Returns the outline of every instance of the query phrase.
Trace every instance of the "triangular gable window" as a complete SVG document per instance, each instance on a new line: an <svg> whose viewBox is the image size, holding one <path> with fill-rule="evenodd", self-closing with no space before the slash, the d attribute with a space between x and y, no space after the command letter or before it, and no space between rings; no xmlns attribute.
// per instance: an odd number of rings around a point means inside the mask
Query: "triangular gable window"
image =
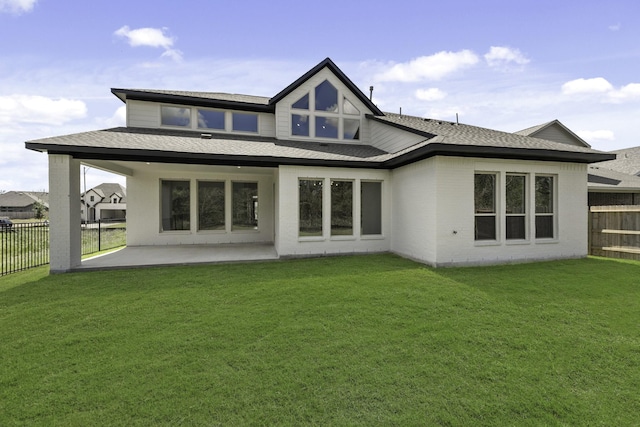
<svg viewBox="0 0 640 427"><path fill-rule="evenodd" d="M330 81L324 80L311 91L307 93L291 104L292 110L307 110L304 114L292 111L291 118L291 136L313 137L330 139L353 140L360 139L361 114L358 108L339 91ZM341 116L350 116L344 118Z"/></svg>
<svg viewBox="0 0 640 427"><path fill-rule="evenodd" d="M299 100L292 104L292 108L308 110L309 108L309 95L307 92L307 94L300 98Z"/></svg>

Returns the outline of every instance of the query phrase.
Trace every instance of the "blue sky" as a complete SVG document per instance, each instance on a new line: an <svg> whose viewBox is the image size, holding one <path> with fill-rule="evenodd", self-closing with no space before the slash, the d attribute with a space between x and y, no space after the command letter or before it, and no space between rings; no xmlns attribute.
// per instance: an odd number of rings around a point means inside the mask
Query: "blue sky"
<svg viewBox="0 0 640 427"><path fill-rule="evenodd" d="M25 150L23 142L34 139L125 125L123 104L109 92L114 87L228 92L272 96L328 56L366 93L374 85L374 102L383 110L453 121L458 113L460 122L512 132L557 118L597 149L606 151L640 145L640 3L635 0L561 0L461 0L454 2L418 1L339 1L305 2L285 0L256 1L78 0L0 0L0 190L40 190L48 188L46 155ZM122 180L91 169L87 173L87 186Z"/></svg>

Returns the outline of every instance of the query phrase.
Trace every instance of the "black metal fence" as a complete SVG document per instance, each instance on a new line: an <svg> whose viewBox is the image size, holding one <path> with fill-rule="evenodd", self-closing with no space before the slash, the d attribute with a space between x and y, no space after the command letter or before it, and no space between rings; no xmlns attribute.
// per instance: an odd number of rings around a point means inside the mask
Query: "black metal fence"
<svg viewBox="0 0 640 427"><path fill-rule="evenodd" d="M100 220L88 223L82 225L82 255L86 255L122 246L126 244L126 223L124 219L111 219L107 220Z"/></svg>
<svg viewBox="0 0 640 427"><path fill-rule="evenodd" d="M14 223L9 227L0 227L0 276L44 265L49 264L49 221L42 222ZM103 220L92 223L82 224L82 256L126 245L126 223L124 219L118 220Z"/></svg>
<svg viewBox="0 0 640 427"><path fill-rule="evenodd" d="M0 228L0 276L47 264L49 263L49 225L47 221L42 222L16 223Z"/></svg>

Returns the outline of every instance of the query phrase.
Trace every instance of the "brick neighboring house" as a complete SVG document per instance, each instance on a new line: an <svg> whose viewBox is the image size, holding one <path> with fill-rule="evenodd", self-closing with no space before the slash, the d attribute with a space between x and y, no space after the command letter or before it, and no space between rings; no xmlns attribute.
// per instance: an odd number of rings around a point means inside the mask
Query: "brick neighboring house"
<svg viewBox="0 0 640 427"><path fill-rule="evenodd" d="M69 271L81 265L79 222L80 166L84 164L126 176L130 200L127 207L127 246L256 244L272 245L279 257L380 252L391 252L435 266L484 264L583 257L587 255L587 170L590 163L614 159L613 155L578 145L440 120L383 112L328 58L271 97L210 92L132 89L112 89L112 93L127 105L127 125L122 127L28 141L25 148L48 153L50 190L55 205L51 209L51 271Z"/></svg>
<svg viewBox="0 0 640 427"><path fill-rule="evenodd" d="M87 190L86 194L81 194L81 216L83 221L93 221L109 219L126 219L126 188L118 183L104 183ZM85 213L85 202L88 213L88 217Z"/></svg>
<svg viewBox="0 0 640 427"><path fill-rule="evenodd" d="M36 217L35 204L39 202L44 206L46 212L49 210L49 196L47 192L12 191L8 191L8 192L0 194L0 217L7 217L10 219L31 219Z"/></svg>

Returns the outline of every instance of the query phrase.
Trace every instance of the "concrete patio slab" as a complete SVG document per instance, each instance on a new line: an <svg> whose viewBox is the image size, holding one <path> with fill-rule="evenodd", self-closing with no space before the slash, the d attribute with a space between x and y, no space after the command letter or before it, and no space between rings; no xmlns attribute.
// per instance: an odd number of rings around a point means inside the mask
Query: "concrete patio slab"
<svg viewBox="0 0 640 427"><path fill-rule="evenodd" d="M275 260L279 258L273 244L225 244L223 245L194 245L140 246L126 247L117 251L83 260L81 266L73 270L80 271L110 269L174 265L207 264L235 262Z"/></svg>

